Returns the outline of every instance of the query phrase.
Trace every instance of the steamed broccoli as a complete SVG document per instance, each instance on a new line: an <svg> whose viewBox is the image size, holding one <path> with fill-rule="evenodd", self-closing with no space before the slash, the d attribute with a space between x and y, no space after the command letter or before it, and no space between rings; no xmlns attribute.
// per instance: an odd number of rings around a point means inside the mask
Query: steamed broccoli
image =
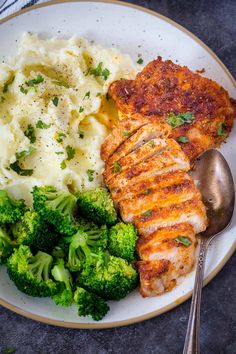
<svg viewBox="0 0 236 354"><path fill-rule="evenodd" d="M62 287L61 291L57 294L53 296L53 299L57 305L68 306L72 304L73 299L72 282L72 278L70 273L68 269L65 268L64 262L62 258L58 258L51 272L52 275L56 281L61 282L63 286Z"/></svg>
<svg viewBox="0 0 236 354"><path fill-rule="evenodd" d="M10 198L5 190L0 190L0 223L14 223L20 219L24 213L26 209L26 208L25 204L23 200L14 200Z"/></svg>
<svg viewBox="0 0 236 354"><path fill-rule="evenodd" d="M107 240L108 234L107 227L105 226L100 227L92 223L88 223L84 222L80 226L77 232L73 236L63 238L64 242L69 243L68 264L68 269L72 272L80 271L83 263L86 259L90 259L99 249L105 249L107 245Z"/></svg>
<svg viewBox="0 0 236 354"><path fill-rule="evenodd" d="M54 295L60 291L60 283L57 283L50 279L50 273L51 267L53 260L52 256L46 253L39 251L34 257L29 247L24 245L20 245L19 249L15 249L12 255L8 258L7 265L7 270L10 278L15 284L19 290L29 295L36 297L45 297Z"/></svg>
<svg viewBox="0 0 236 354"><path fill-rule="evenodd" d="M43 251L50 251L55 245L58 241L61 235L55 231L51 225L49 225L43 221L41 216L36 212L32 210L28 210L23 216L21 220L16 224L12 226L12 231L14 236L17 240L17 244L22 244L32 246L36 249Z"/></svg>
<svg viewBox="0 0 236 354"><path fill-rule="evenodd" d="M122 222L119 223L111 227L109 231L109 244L108 248L110 252L112 255L126 259L128 261L133 261L134 259L134 254L136 242L138 238L137 235L137 231L133 225L131 224L126 224Z"/></svg>
<svg viewBox="0 0 236 354"><path fill-rule="evenodd" d="M0 265L3 264L5 264L8 258L11 254L13 251L14 247L14 243L13 241L6 230L7 229L3 226L0 226Z"/></svg>
<svg viewBox="0 0 236 354"><path fill-rule="evenodd" d="M76 204L76 197L67 191L62 190L58 191L52 186L39 187L35 186L33 189L33 194L34 208L46 221L54 226L58 232L69 236L73 235L76 231L76 227L73 215Z"/></svg>
<svg viewBox="0 0 236 354"><path fill-rule="evenodd" d="M102 187L97 188L92 190L77 193L78 200L77 202L80 214L98 224L102 225L104 224L111 225L115 224L117 218L117 214L112 200L107 189Z"/></svg>
<svg viewBox="0 0 236 354"><path fill-rule="evenodd" d="M109 307L105 301L105 300L98 296L92 293L91 293L80 287L77 287L77 288L74 294L74 300L75 302L78 306L78 312L79 316L91 316L94 320L98 321L102 319L107 313L109 311Z"/></svg>
<svg viewBox="0 0 236 354"><path fill-rule="evenodd" d="M87 290L93 292L99 296L107 300L118 300L126 296L130 292L137 286L138 276L136 271L126 260L111 255L107 252L99 252L99 254L91 259L86 261L83 267L83 269L79 277L79 285L83 287Z"/></svg>

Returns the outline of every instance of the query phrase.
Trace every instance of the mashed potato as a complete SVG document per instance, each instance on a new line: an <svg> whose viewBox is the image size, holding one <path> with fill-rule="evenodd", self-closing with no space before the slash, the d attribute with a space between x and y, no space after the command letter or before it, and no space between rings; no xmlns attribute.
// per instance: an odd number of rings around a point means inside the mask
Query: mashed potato
<svg viewBox="0 0 236 354"><path fill-rule="evenodd" d="M122 78L134 78L137 71L130 58L114 50L91 44L86 40L73 37L68 40L51 39L47 40L40 39L37 35L24 34L16 57L12 59L6 64L0 64L0 188L6 188L13 197L24 198L30 205L31 201L30 191L34 185L53 185L60 189L67 188L72 191L84 188L92 188L102 183L101 172L103 168L103 163L100 158L100 146L107 133L112 122L112 109L106 96L109 85L115 80Z"/></svg>

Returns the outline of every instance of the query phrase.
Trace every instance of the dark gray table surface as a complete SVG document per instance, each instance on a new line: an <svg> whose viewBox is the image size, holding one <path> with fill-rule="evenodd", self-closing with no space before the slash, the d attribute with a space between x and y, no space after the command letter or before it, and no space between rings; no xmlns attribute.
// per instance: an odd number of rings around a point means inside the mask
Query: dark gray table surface
<svg viewBox="0 0 236 354"><path fill-rule="evenodd" d="M38 323L20 316L0 307L0 352L4 352L4 348L15 348L18 354L70 354L74 353L95 354L113 353L118 354L181 354L186 330L190 301L188 301L168 313L144 322L126 327L106 330L79 330L59 328ZM235 77L236 73L236 0L206 0L196 1L180 0L176 1L172 0L144 1L129 1L154 10L172 19L186 27L206 43L220 58ZM201 346L203 354L236 354L236 307L235 303L236 293L236 255L234 255L217 276L203 291L201 334Z"/></svg>

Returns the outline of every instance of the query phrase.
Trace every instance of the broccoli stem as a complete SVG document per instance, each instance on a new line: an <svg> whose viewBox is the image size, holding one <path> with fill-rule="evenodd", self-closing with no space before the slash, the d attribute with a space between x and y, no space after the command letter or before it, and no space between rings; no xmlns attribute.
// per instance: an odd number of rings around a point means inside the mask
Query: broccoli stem
<svg viewBox="0 0 236 354"><path fill-rule="evenodd" d="M51 267L53 259L52 256L46 253L39 251L35 256L30 259L30 261L29 268L32 275L37 278L38 282L39 281L43 279L45 281L49 280L49 274Z"/></svg>
<svg viewBox="0 0 236 354"><path fill-rule="evenodd" d="M72 277L71 276L69 271L65 268L63 259L58 259L57 262L53 268L51 272L53 276L56 281L63 282L65 285L67 290L71 290Z"/></svg>
<svg viewBox="0 0 236 354"><path fill-rule="evenodd" d="M4 229L0 227L0 257L1 255L1 250L8 245L12 245L13 243L10 237Z"/></svg>

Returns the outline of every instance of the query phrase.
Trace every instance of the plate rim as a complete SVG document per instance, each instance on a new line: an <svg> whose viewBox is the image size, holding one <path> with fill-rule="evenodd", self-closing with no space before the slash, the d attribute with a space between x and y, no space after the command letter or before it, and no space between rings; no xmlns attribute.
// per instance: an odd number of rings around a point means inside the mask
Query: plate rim
<svg viewBox="0 0 236 354"><path fill-rule="evenodd" d="M191 297L192 291L191 291L158 310L150 312L144 315L131 318L132 319L105 323L78 323L52 319L42 316L34 314L29 311L20 308L0 298L0 305L18 314L30 319L50 325L67 328L90 329L101 329L112 328L130 325L150 319L166 312L178 306ZM169 18L153 10L148 9L138 5L117 0L52 0L44 3L37 4L16 12L0 20L0 25L20 15L40 8L62 3L77 3L88 2L101 3L114 4L132 8L144 12L161 19L177 28L189 36L208 52L221 67L230 80L236 90L236 82L232 75L223 63L218 57L206 44L190 31L181 25ZM204 286L208 284L220 271L233 254L236 249L236 240L218 265L204 280Z"/></svg>

